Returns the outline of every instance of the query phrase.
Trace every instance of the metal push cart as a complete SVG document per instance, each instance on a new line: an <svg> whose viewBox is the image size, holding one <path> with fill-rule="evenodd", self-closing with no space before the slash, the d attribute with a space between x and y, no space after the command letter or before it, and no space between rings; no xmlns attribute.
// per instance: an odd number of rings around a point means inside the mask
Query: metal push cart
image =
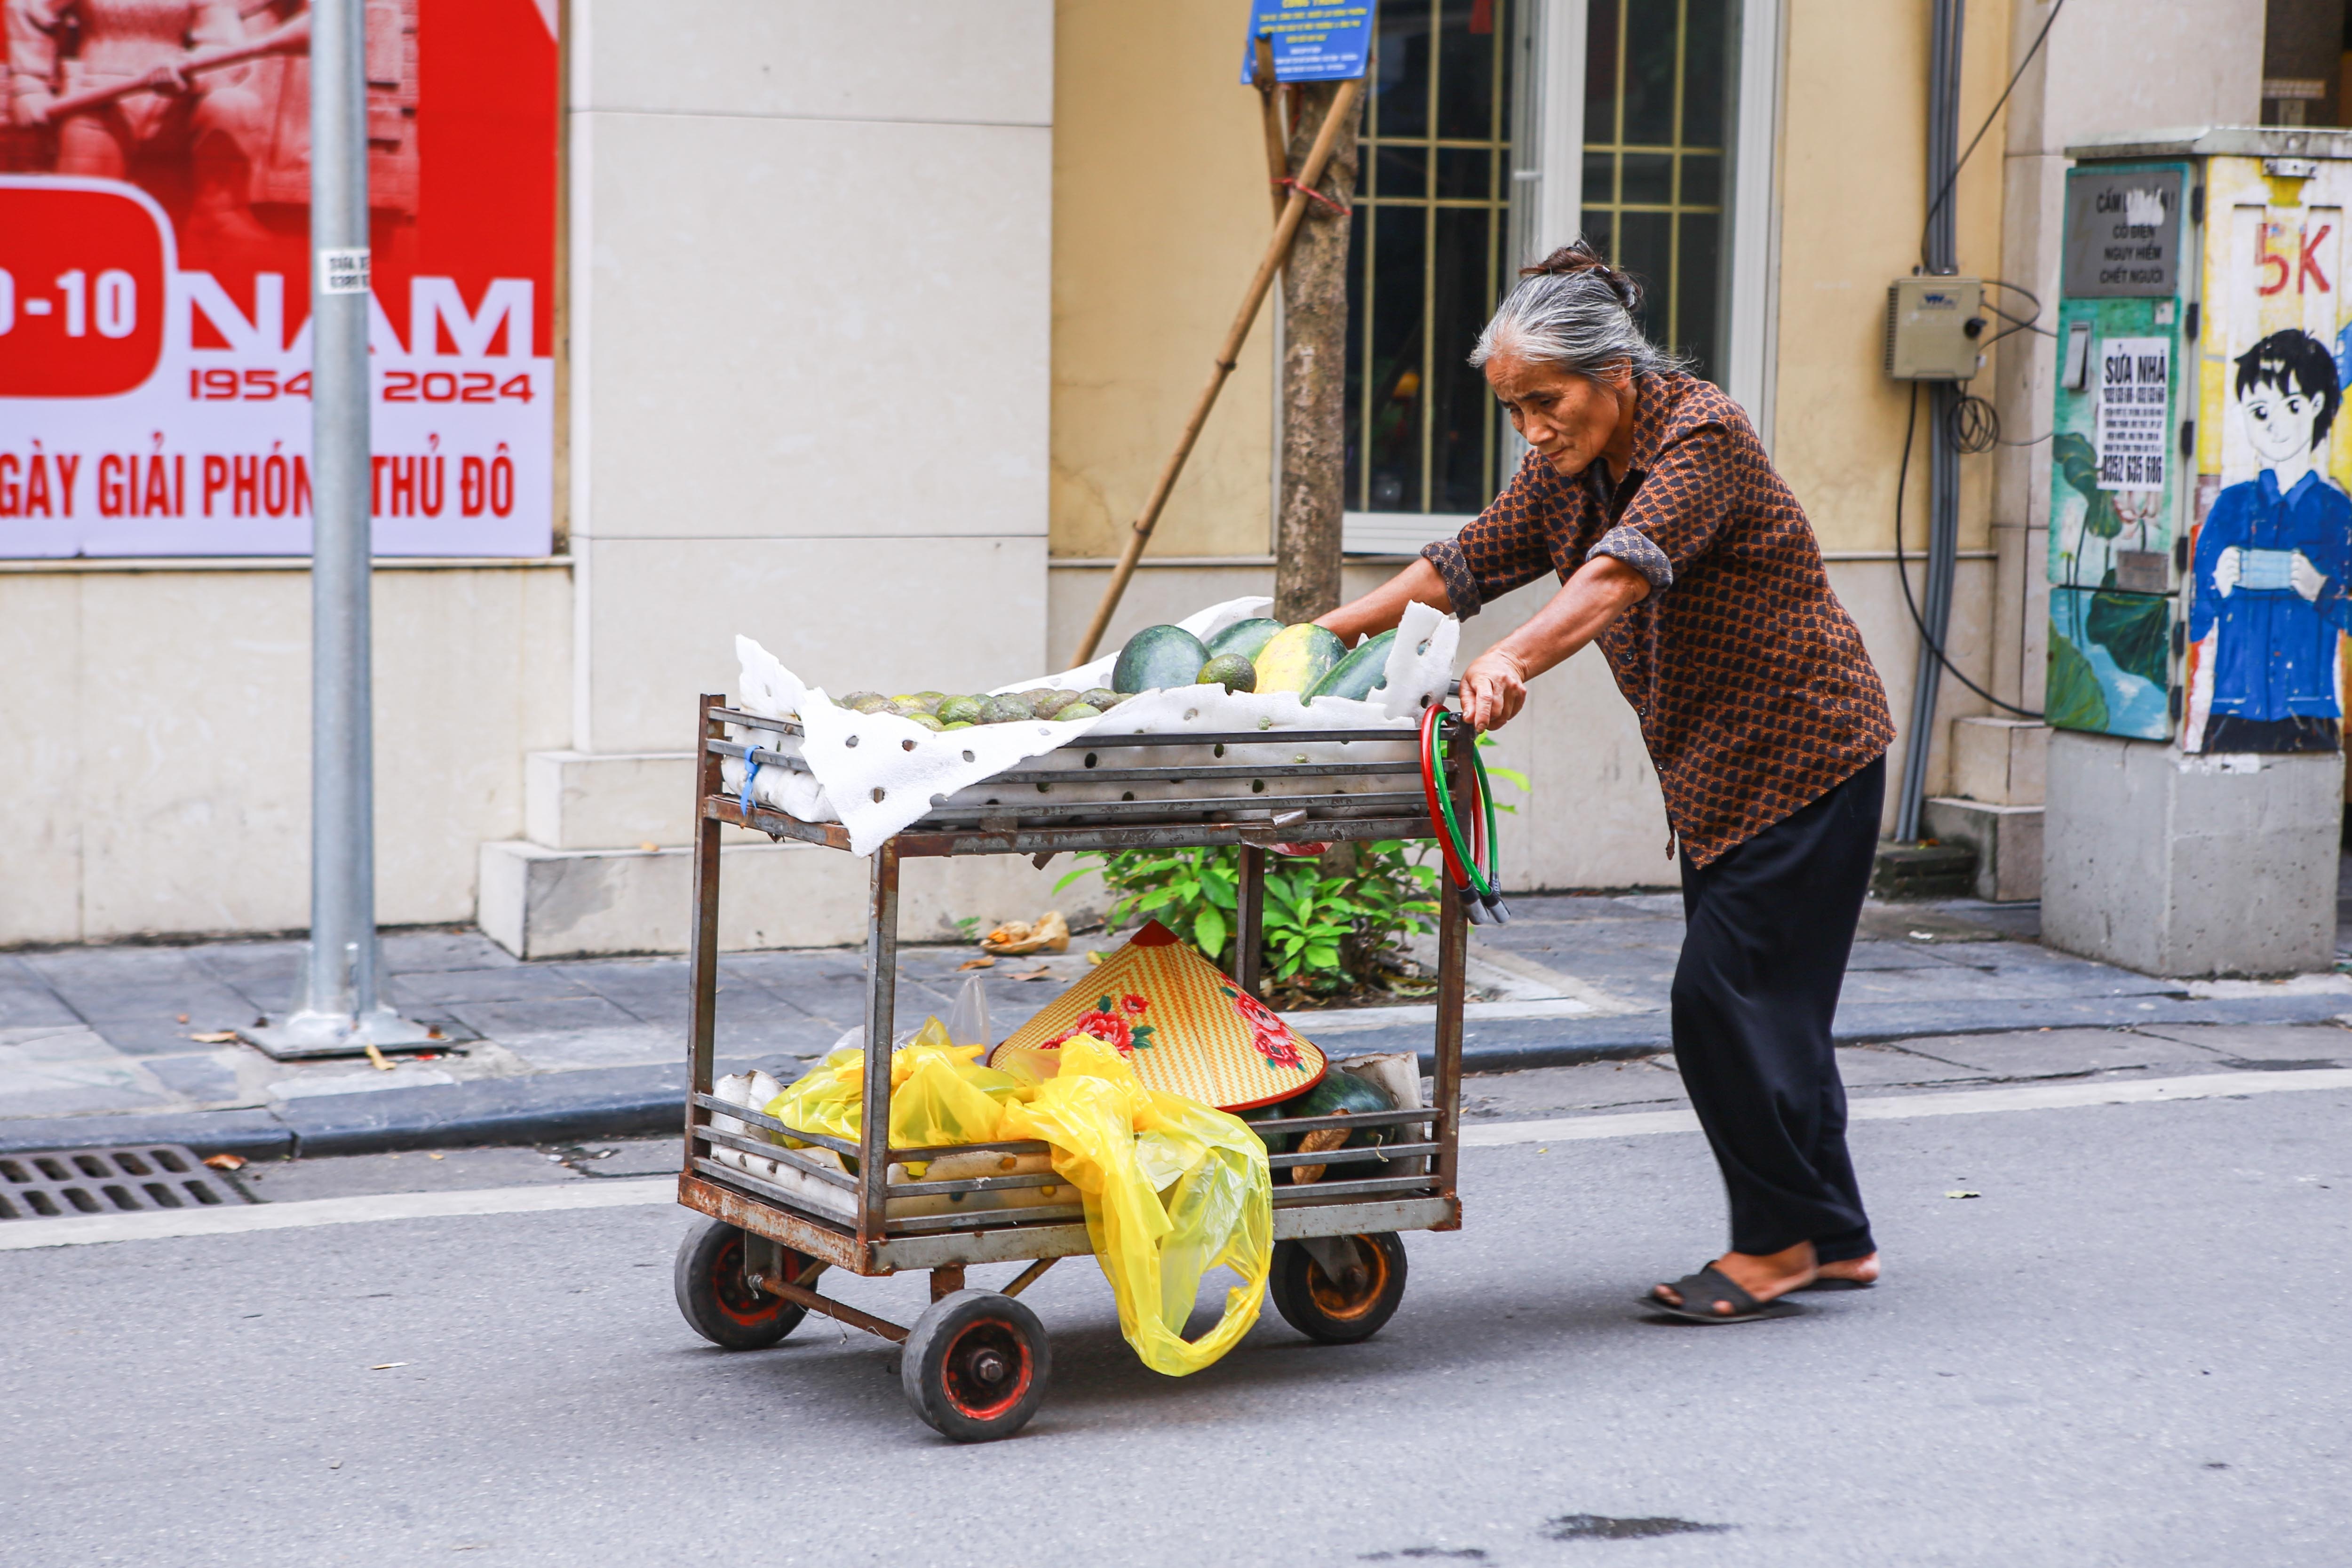
<svg viewBox="0 0 2352 1568"><path fill-rule="evenodd" d="M1008 1169L1044 1143L1011 1142L939 1149L888 1149L889 1051L867 1051L861 1138L855 1142L796 1129L712 1093L722 827L731 825L846 852L849 836L840 824L803 821L723 788L725 761L807 773L797 723L734 710L709 694L699 702L689 1030L691 1068L678 1201L708 1216L681 1245L675 1277L679 1307L698 1333L730 1350L773 1345L814 1310L900 1344L904 1391L924 1421L959 1441L1011 1436L1033 1414L1051 1374L1047 1336L1018 1295L1060 1258L1092 1251L1080 1208L1067 1202L1021 1206L1023 1191L1067 1185L1050 1173L909 1180L905 1164L954 1155L998 1153ZM1017 853L1044 863L1062 851L1240 846L1235 980L1256 994L1266 851L1276 843L1433 837L1412 731L1319 731L1111 735L1102 728L948 797L871 855L865 1039L893 1040L900 861L910 857ZM1312 1338L1339 1343L1369 1338L1396 1309L1406 1278L1399 1231L1459 1228L1456 1173L1466 918L1459 893L1442 888L1433 1106L1258 1121L1265 1134L1384 1128L1387 1145L1274 1155L1272 1296L1284 1319ZM814 1289L827 1268L870 1276L928 1269L932 1303L910 1328L888 1322ZM1020 1260L1031 1265L997 1292L965 1288L968 1266ZM782 1148L756 1133L779 1133L843 1157L841 1167ZM1448 773L1470 753L1470 732L1458 728ZM1307 1163L1327 1167L1321 1179L1300 1184L1289 1173Z"/></svg>

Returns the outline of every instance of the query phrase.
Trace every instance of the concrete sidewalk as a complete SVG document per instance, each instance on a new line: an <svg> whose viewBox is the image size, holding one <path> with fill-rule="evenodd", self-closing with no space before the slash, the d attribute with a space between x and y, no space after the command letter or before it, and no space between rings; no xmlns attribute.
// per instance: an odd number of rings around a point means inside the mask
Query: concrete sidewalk
<svg viewBox="0 0 2352 1568"><path fill-rule="evenodd" d="M478 1037L381 1072L362 1059L280 1064L247 1047L192 1039L279 1015L292 994L303 949L299 941L88 948L0 954L0 1151L152 1140L256 1156L578 1139L667 1128L682 1115L687 973L677 957L519 963L474 931L408 931L384 937L387 997L409 1016ZM2326 1024L2352 1012L2352 977L2337 973L2279 984L2157 980L2042 949L2033 908L1952 901L1867 909L1836 1026L1843 1044L2001 1035L2017 1044L1848 1055L1856 1084L2042 1076L2168 1060L2218 1061L2215 1028ZM1521 897L1512 925L1473 931L1474 982L1484 998L1469 1009L1465 1065L1483 1073L1654 1058L1669 1045L1667 994L1681 938L1680 895L1668 894ZM862 954L829 948L730 954L720 960L719 1054L725 1072L758 1066L787 1080L861 1021ZM1003 961L987 972L992 1028L1001 1037L1086 973L1086 948L1117 945L1097 933L1057 958ZM1293 1021L1337 1055L1429 1047L1427 1005L1302 1015ZM898 1013L903 1026L950 1008L970 947L904 948ZM2352 1058L2352 1035L2328 1026L2294 1060Z"/></svg>

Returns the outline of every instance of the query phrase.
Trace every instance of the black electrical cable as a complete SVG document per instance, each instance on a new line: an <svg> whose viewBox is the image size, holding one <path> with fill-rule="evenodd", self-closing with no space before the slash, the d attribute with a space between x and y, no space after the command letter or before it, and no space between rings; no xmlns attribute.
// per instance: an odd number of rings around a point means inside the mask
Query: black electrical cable
<svg viewBox="0 0 2352 1568"><path fill-rule="evenodd" d="M1960 170L1979 145L2042 45L2067 0L2056 0L2042 28L1978 132L1953 165L1941 188L1928 206L1920 241L1922 268L1927 267L1927 234L1934 224L1938 212L1949 198Z"/></svg>
<svg viewBox="0 0 2352 1568"><path fill-rule="evenodd" d="M2000 442L2000 424L1995 405L1975 395L1962 394L1947 413L1945 437L1953 448L1963 455L1979 455L1990 451Z"/></svg>
<svg viewBox="0 0 2352 1568"><path fill-rule="evenodd" d="M1938 665L1973 693L2000 709L2035 721L2045 720L2044 712L2027 710L1991 695L1955 667L1926 626L1908 581L1907 562L1903 542L1903 508L1917 413L1917 383L1912 384L1895 501L1895 547L1898 578L1906 605L1925 647L1932 653Z"/></svg>

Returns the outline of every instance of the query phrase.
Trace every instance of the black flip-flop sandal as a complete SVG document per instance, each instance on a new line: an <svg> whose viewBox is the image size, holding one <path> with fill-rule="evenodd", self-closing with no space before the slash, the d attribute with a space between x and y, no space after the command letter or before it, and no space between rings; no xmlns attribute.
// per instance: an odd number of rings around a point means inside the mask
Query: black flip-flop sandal
<svg viewBox="0 0 2352 1568"><path fill-rule="evenodd" d="M1667 1286L1683 1299L1680 1304L1671 1303L1651 1291L1637 1300L1647 1310L1690 1322L1707 1324L1730 1324L1792 1315L1800 1310L1796 1304L1781 1299L1760 1302L1712 1265ZM1733 1310L1728 1315L1713 1310L1717 1303L1729 1304Z"/></svg>
<svg viewBox="0 0 2352 1568"><path fill-rule="evenodd" d="M1840 1277L1819 1277L1805 1285L1796 1288L1796 1291L1856 1291L1875 1289L1876 1281L1868 1282Z"/></svg>

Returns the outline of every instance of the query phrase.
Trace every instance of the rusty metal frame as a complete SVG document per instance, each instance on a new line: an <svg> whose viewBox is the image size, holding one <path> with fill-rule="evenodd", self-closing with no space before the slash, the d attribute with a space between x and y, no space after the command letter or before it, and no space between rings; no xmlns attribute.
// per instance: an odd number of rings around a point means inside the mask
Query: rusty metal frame
<svg viewBox="0 0 2352 1568"><path fill-rule="evenodd" d="M712 1093L722 830L730 826L847 852L850 844L841 824L808 822L724 793L721 766L730 757L789 767L800 759L727 737L730 724L782 737L798 736L798 725L731 709L719 695L699 698L685 1146L678 1202L761 1238L753 1256L771 1257L772 1243L861 1277L930 1269L935 1291L958 1288L967 1264L1029 1261L1015 1285L1024 1288L1055 1259L1091 1251L1086 1227L1068 1204L893 1218L893 1199L997 1193L1060 1184L1035 1173L935 1182L889 1179L892 1168L950 1151L888 1148L889 1053L867 1052L861 1137L856 1142L790 1128L761 1111L718 1100ZM1148 766L1001 775L1007 781L1162 784L1171 798L1149 802L1024 802L1000 808L945 804L883 844L868 859L866 1038L894 1038L900 863L906 858L981 854L1049 856L1067 850L1241 846L1235 979L1253 995L1263 990L1258 956L1268 848L1284 841L1428 838L1434 833L1417 790L1306 795L1207 794L1229 779L1418 776L1418 763L1231 763L1188 768ZM1418 1110L1293 1118L1259 1124L1273 1132L1342 1127L1394 1128L1411 1142L1274 1159L1275 1165L1336 1164L1321 1182L1275 1188L1274 1237L1287 1241L1381 1231L1459 1228L1457 1173L1467 919L1458 895L1441 893L1433 1105ZM1223 735L1088 735L1076 743L1091 753L1178 744L1234 750L1401 738L1359 731L1286 731ZM754 1287L896 1342L908 1331L829 1298L759 1268ZM852 1178L757 1139L713 1130L712 1117L726 1116L854 1160ZM844 1201L841 1213L716 1158L723 1151L774 1161ZM1007 1142L959 1149L1034 1152L1044 1145ZM1455 768L1469 755L1466 743L1450 749Z"/></svg>

